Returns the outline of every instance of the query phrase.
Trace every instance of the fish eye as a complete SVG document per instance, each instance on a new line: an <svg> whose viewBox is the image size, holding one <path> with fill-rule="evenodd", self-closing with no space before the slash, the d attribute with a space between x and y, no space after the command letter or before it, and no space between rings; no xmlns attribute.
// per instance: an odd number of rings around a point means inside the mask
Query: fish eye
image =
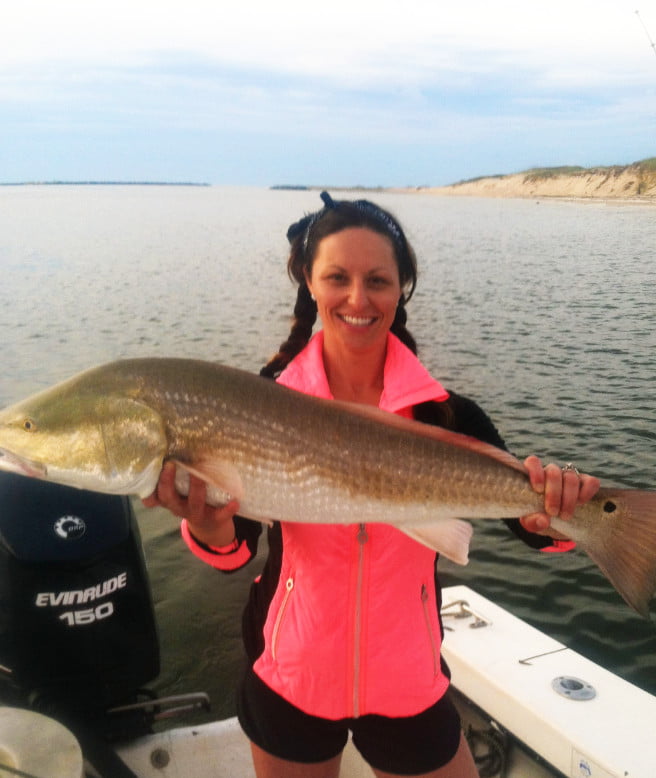
<svg viewBox="0 0 656 778"><path fill-rule="evenodd" d="M35 432L37 428L36 422L30 418L25 418L22 425L24 431L29 432Z"/></svg>

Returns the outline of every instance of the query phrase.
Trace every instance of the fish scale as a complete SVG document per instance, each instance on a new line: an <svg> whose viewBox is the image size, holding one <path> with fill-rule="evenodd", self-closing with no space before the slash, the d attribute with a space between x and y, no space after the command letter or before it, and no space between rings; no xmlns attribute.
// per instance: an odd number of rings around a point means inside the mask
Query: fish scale
<svg viewBox="0 0 656 778"><path fill-rule="evenodd" d="M253 519L324 523L387 523L459 563L466 563L472 529L463 519L492 519L518 517L542 509L543 498L531 489L524 466L508 453L467 437L371 408L311 397L240 370L198 360L162 358L124 360L95 367L0 412L0 468L96 491L147 496L155 490L164 461L177 463L177 487L185 494L190 472L207 482L216 505L234 496L240 502L240 514ZM596 563L630 605L646 616L656 585L656 493L652 491L603 489L589 502L578 508L570 522L552 521L555 528L572 537Z"/></svg>

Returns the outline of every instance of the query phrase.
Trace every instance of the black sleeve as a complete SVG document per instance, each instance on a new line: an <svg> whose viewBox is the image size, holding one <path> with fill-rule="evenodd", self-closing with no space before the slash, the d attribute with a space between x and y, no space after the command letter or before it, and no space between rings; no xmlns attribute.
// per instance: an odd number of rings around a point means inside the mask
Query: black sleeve
<svg viewBox="0 0 656 778"><path fill-rule="evenodd" d="M273 598L280 576L282 557L282 533L280 522L274 522L267 532L267 538L269 552L260 576L251 586L247 603L242 616L242 631L246 653L251 664L255 662L264 649L264 637L263 630L267 615L269 606Z"/></svg>
<svg viewBox="0 0 656 778"><path fill-rule="evenodd" d="M507 450L505 443L495 426L485 412L472 400L449 390L450 419L452 420L449 426L453 431L473 437L502 449ZM540 549L553 545L553 541L550 537L540 535L527 531L515 517L503 520L511 531L526 544L533 548ZM428 406L436 406L440 403L428 403L418 406L419 410L415 415L418 420L436 424L440 422L430 419L437 417L437 409L433 409L433 414Z"/></svg>
<svg viewBox="0 0 656 778"><path fill-rule="evenodd" d="M450 392L450 397L454 418L454 431L471 436L502 449L507 450L503 439L492 421L476 402L466 397Z"/></svg>
<svg viewBox="0 0 656 778"><path fill-rule="evenodd" d="M502 449L506 449L505 443L493 423L484 411L472 400L449 390L449 398L444 402L428 402L420 404L414 407L413 412L414 418L419 421L437 426L442 426L455 432L473 437Z"/></svg>
<svg viewBox="0 0 656 778"><path fill-rule="evenodd" d="M259 539L262 533L262 524L258 521L248 519L236 514L234 518L235 531L236 537L240 544L244 541L246 542L252 559L256 555L258 546Z"/></svg>

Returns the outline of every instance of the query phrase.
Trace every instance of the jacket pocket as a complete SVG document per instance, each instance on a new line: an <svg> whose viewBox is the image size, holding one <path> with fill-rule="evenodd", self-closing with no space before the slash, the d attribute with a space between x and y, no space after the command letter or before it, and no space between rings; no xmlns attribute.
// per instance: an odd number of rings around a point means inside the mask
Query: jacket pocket
<svg viewBox="0 0 656 778"><path fill-rule="evenodd" d="M291 575L285 582L285 593L277 613L272 632L271 641L271 652L274 662L277 658L277 652L280 634L285 615L294 586L294 580Z"/></svg>
<svg viewBox="0 0 656 778"><path fill-rule="evenodd" d="M426 629L430 644L430 648L433 666L433 677L437 677L440 665L438 642L431 621L431 605L429 592L426 585L422 583L421 592L421 599Z"/></svg>

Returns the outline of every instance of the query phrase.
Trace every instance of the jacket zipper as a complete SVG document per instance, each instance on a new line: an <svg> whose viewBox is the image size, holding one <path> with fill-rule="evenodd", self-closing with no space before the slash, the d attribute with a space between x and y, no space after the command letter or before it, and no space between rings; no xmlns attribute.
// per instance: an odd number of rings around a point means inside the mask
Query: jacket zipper
<svg viewBox="0 0 656 778"><path fill-rule="evenodd" d="M364 567L365 546L369 538L365 524L360 524L357 536L358 548L358 564L356 584L355 617L354 648L353 681L353 716L358 718L360 707L360 689L361 649L362 619L363 614L362 610Z"/></svg>
<svg viewBox="0 0 656 778"><path fill-rule="evenodd" d="M275 662L277 656L277 648L279 633L286 608L294 586L294 579L290 575L285 584L285 593L277 614L272 633L272 657Z"/></svg>
<svg viewBox="0 0 656 778"><path fill-rule="evenodd" d="M421 598L424 616L427 630L431 646L431 650L433 663L433 676L435 677L438 673L438 652L434 633L431 625L429 607L429 595L428 590L425 584L422 584L421 593Z"/></svg>

